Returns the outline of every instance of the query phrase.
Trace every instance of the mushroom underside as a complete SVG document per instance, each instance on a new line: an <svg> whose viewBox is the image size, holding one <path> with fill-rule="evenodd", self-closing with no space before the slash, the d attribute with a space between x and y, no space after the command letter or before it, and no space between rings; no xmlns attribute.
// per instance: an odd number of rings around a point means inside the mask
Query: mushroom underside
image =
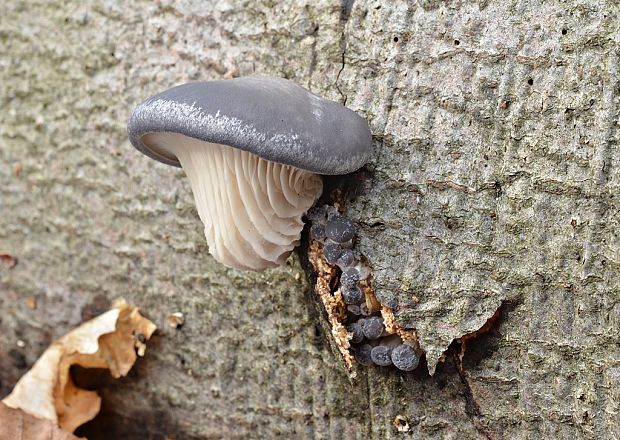
<svg viewBox="0 0 620 440"><path fill-rule="evenodd" d="M302 216L315 202L322 192L322 180L319 175L290 166L266 160L254 154L225 145L206 142L176 133L148 133L140 139L144 144L155 150L170 152L177 157L190 181L198 213L205 226L204 230L210 253L220 262L229 267L246 270L260 270L281 265L298 244L303 225Z"/></svg>

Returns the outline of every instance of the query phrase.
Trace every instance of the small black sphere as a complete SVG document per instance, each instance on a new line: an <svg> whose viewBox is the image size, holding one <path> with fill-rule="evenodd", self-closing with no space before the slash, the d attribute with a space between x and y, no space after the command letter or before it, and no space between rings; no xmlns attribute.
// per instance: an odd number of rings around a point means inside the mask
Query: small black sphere
<svg viewBox="0 0 620 440"><path fill-rule="evenodd" d="M362 329L366 338L370 340L375 340L380 337L384 330L383 320L376 316L371 316L361 321Z"/></svg>
<svg viewBox="0 0 620 440"><path fill-rule="evenodd" d="M327 222L325 230L327 237L335 242L339 243L343 243L347 242L351 240L355 234L355 227L352 221L345 217L341 216L337 216Z"/></svg>
<svg viewBox="0 0 620 440"><path fill-rule="evenodd" d="M348 288L351 288L356 286L360 278L357 269L353 268L348 268L343 271L340 280L342 285Z"/></svg>
<svg viewBox="0 0 620 440"><path fill-rule="evenodd" d="M394 365L399 369L405 371L411 371L415 369L419 363L419 357L415 351L412 347L406 344L401 344L392 350L391 355L391 359Z"/></svg>
<svg viewBox="0 0 620 440"><path fill-rule="evenodd" d="M390 353L391 351L389 347L383 345L379 345L374 347L371 351L371 358L374 363L380 366L388 366L392 364L392 361L390 357Z"/></svg>
<svg viewBox="0 0 620 440"><path fill-rule="evenodd" d="M347 327L347 331L352 333L353 335L351 339L352 344L353 343L360 343L364 339L364 335L361 326L358 322L354 322L354 323L348 325Z"/></svg>
<svg viewBox="0 0 620 440"><path fill-rule="evenodd" d="M368 344L364 344L359 346L355 349L355 356L358 362L363 365L368 366L373 364L371 356L372 347Z"/></svg>
<svg viewBox="0 0 620 440"><path fill-rule="evenodd" d="M357 286L349 287L343 287L341 290L342 297L346 304L355 304L355 305L359 304L363 301L364 297L363 292Z"/></svg>
<svg viewBox="0 0 620 440"><path fill-rule="evenodd" d="M340 256L342 252L342 248L338 245L334 243L327 242L323 248L323 252L326 259L329 264L335 264Z"/></svg>
<svg viewBox="0 0 620 440"><path fill-rule="evenodd" d="M355 259L353 251L350 249L343 249L342 253L337 262L338 266L342 268L343 269L348 267L354 264L355 263Z"/></svg>

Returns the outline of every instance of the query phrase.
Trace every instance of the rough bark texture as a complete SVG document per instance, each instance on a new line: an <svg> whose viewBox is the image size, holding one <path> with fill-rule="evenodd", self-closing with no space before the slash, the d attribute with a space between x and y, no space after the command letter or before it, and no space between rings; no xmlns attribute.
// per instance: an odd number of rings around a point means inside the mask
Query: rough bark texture
<svg viewBox="0 0 620 440"><path fill-rule="evenodd" d="M93 438L103 419L119 438L463 438L617 438L620 395L620 278L618 110L619 7L611 2L591 0L544 1L293 1L284 3L244 1L88 1L77 3L34 1L3 3L0 20L0 251L19 259L12 269L8 256L0 267L0 395L4 395L53 338L102 310L118 295L139 306L162 329L146 355L126 380L105 383L103 417L83 429ZM399 324L417 329L428 362L411 375L388 369L364 369L357 384L351 386L321 333L315 301L297 257L280 269L256 274L227 270L210 259L184 172L149 161L129 146L124 126L131 109L145 97L184 81L256 73L287 77L321 95L339 100L368 119L376 142L376 157L356 178L347 213L361 227L359 245L376 271L374 285L381 300L394 308ZM468 341L463 364L458 361L456 341L430 377L437 361L452 341L479 329L500 308L489 332ZM165 315L178 311L186 313L187 323L178 331L166 326ZM410 433L400 433L392 423L398 414L410 423Z"/></svg>

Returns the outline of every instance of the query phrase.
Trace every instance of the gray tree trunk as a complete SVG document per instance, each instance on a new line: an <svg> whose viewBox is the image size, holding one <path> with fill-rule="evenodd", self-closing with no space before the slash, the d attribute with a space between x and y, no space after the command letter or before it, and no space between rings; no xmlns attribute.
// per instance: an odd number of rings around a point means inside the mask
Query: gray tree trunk
<svg viewBox="0 0 620 440"><path fill-rule="evenodd" d="M0 22L0 252L18 258L16 267L0 266L0 397L6 394L52 339L106 308L119 295L139 306L161 329L128 378L114 382L102 376L103 416L82 430L92 438L334 438L494 438L618 438L620 401L620 154L618 150L620 8L612 1L580 0L552 1L289 1L75 1L2 2ZM322 314L297 256L284 267L263 273L242 273L224 268L210 257L184 172L149 161L129 145L124 125L132 108L145 97L181 82L259 73L287 77L321 95L344 103L368 119L376 142L376 154L365 170L357 174L346 212L360 226L359 245L375 270L375 291L384 303L392 305L399 325L416 329L428 361L411 375L389 369L365 368L351 385L320 326ZM166 326L165 316L179 310L187 315L187 324L177 331ZM485 332L469 339L461 362L462 336L473 335L490 319ZM398 415L409 424L409 433L399 432L394 422ZM107 435L94 435L106 423Z"/></svg>

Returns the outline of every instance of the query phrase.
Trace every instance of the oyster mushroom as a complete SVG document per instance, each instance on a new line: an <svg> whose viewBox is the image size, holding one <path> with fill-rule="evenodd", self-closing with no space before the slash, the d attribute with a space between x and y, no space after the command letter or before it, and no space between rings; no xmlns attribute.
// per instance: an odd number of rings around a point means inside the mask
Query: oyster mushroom
<svg viewBox="0 0 620 440"><path fill-rule="evenodd" d="M260 270L282 264L299 242L303 215L315 202L322 193L322 180L319 174L345 174L360 168L369 158L372 146L371 135L365 120L340 104L317 96L288 80L256 76L231 80L188 83L165 91L146 100L135 109L129 120L128 131L131 143L144 154L166 164L182 167L189 178L199 215L202 220L210 254L226 266L247 270Z"/></svg>

